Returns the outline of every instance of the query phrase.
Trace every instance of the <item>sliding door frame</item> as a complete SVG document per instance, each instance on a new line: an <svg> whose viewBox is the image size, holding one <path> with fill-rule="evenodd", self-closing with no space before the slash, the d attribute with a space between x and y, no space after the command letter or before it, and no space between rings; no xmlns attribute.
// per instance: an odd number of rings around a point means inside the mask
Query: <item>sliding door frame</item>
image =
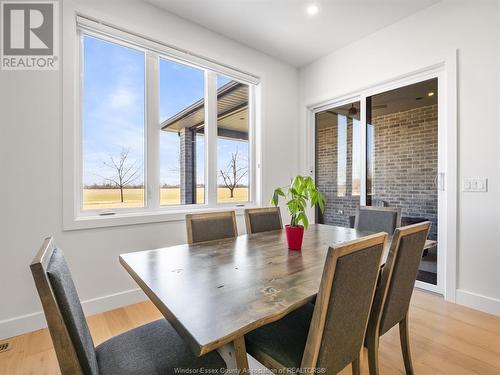
<svg viewBox="0 0 500 375"><path fill-rule="evenodd" d="M305 105L306 119L303 156L305 163L303 172L307 173L315 179L315 153L316 131L315 122L316 114L325 110L359 101L360 105L361 141L361 178L360 205L366 205L367 149L366 145L367 139L366 134L367 126L366 103L368 97L388 91L431 79L438 78L438 230L438 283L434 285L417 281L416 286L420 288L443 294L446 300L455 302L456 286L457 230L457 188L458 184L457 155L457 51L453 50L440 62L406 74L330 99Z"/></svg>

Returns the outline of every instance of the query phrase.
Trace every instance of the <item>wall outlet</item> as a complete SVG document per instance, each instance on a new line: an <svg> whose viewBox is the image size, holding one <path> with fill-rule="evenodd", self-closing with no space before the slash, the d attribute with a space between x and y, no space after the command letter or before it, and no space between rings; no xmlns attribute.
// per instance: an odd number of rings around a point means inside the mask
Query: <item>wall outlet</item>
<svg viewBox="0 0 500 375"><path fill-rule="evenodd" d="M465 178L463 179L462 190L464 192L487 192L487 178Z"/></svg>

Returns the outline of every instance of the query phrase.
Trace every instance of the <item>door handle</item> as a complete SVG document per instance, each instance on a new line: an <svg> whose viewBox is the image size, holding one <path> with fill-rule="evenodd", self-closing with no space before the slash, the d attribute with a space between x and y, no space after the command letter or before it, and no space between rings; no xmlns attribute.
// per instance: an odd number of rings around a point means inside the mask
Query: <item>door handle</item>
<svg viewBox="0 0 500 375"><path fill-rule="evenodd" d="M444 177L444 173L441 172L436 175L434 183L439 191L443 191L445 190Z"/></svg>

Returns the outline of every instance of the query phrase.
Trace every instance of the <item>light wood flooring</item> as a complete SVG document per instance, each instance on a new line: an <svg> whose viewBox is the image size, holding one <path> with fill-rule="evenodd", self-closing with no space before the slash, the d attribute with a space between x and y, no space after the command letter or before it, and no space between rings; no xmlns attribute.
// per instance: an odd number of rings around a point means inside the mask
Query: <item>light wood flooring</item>
<svg viewBox="0 0 500 375"><path fill-rule="evenodd" d="M500 317L487 314L443 301L439 296L416 290L413 296L410 312L410 339L414 367L416 375L443 374L459 375L464 374L500 374ZM5 375L30 374L59 374L59 369L48 331L44 329L15 337L8 340L12 345L12 349L0 354L0 374ZM96 345L113 336L130 329L161 317L157 309L149 302L144 302L88 317L88 322ZM381 338L380 351L380 366L381 374L405 374L399 344L398 331L396 327ZM363 359L362 374L368 374L366 352ZM351 374L351 368L346 368L341 374Z"/></svg>

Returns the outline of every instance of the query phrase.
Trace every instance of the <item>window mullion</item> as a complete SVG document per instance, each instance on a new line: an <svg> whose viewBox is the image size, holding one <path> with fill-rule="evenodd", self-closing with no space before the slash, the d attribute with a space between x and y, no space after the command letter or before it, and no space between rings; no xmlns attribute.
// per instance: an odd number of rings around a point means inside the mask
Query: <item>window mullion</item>
<svg viewBox="0 0 500 375"><path fill-rule="evenodd" d="M149 210L155 210L159 208L160 204L160 167L159 116L159 59L157 54L152 52L146 52L146 98L145 102L146 108L146 164L145 168L146 172L146 183L147 205Z"/></svg>
<svg viewBox="0 0 500 375"><path fill-rule="evenodd" d="M216 74L207 70L205 73L205 123L206 145L205 155L206 185L205 189L207 198L206 203L210 206L217 206L217 93Z"/></svg>

